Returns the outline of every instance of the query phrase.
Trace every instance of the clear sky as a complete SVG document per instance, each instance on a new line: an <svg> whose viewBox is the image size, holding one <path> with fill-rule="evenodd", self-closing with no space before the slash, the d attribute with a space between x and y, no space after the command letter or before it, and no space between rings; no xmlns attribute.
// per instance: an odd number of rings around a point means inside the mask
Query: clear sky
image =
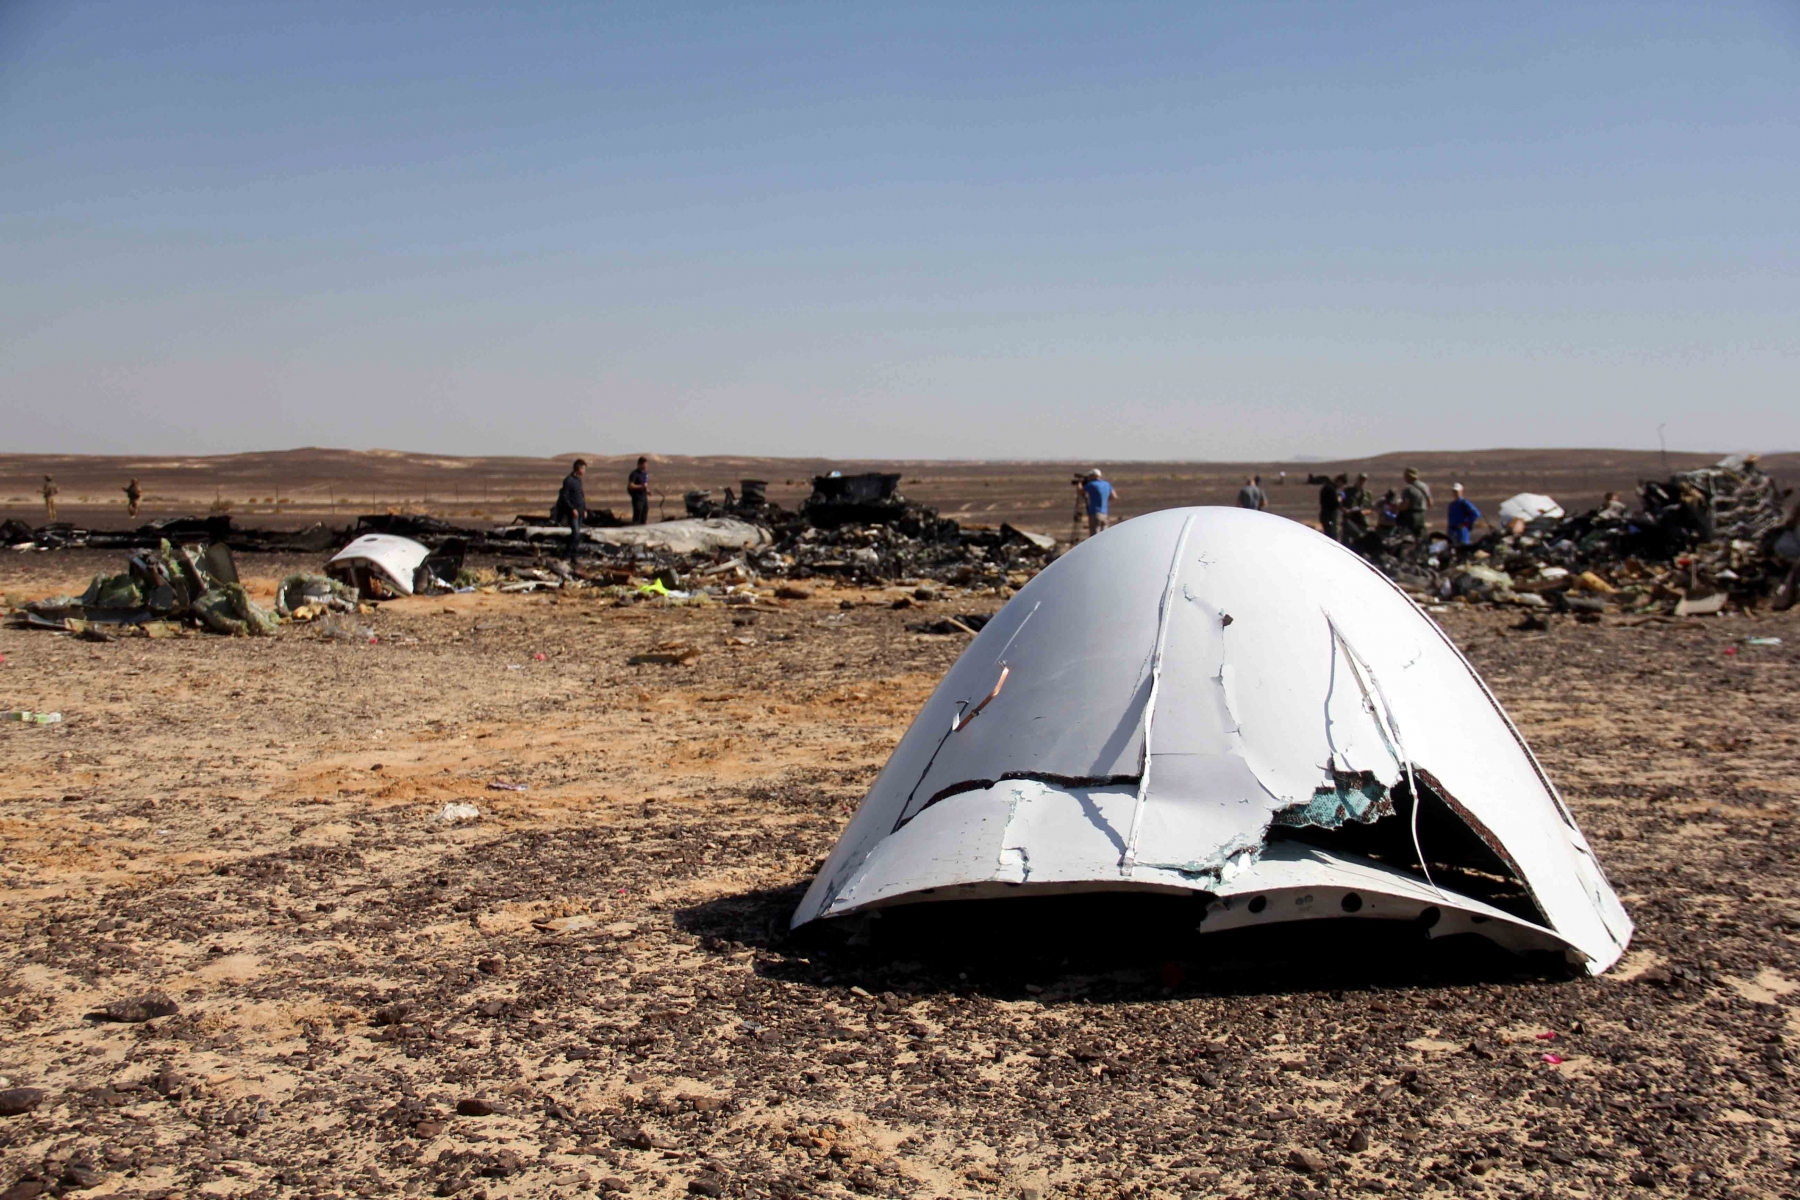
<svg viewBox="0 0 1800 1200"><path fill-rule="evenodd" d="M0 441L14 451L216 452L313 444L460 453L651 452L937 457L1254 458L1476 447L1600 445L1694 449L1800 449L1800 2L1456 3L908 4L304 3L0 0Z"/></svg>

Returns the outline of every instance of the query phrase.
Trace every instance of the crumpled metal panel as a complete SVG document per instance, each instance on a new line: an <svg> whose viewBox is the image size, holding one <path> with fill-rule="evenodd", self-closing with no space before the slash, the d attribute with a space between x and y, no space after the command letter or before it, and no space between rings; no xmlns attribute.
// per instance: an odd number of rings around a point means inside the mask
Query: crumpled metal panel
<svg viewBox="0 0 1800 1200"><path fill-rule="evenodd" d="M378 571L384 579L402 594L411 596L417 569L431 553L425 546L409 538L386 534L369 534L357 537L328 561L327 569L342 565L365 565Z"/></svg>
<svg viewBox="0 0 1800 1200"><path fill-rule="evenodd" d="M943 681L896 750L794 916L795 924L952 888L1181 887L1220 894L1261 859L1271 825L1394 819L1385 792L1425 781L1519 874L1554 935L1597 971L1618 958L1632 927L1555 789L1475 672L1433 622L1383 576L1336 542L1292 521L1235 507L1168 510L1129 521L1077 547L1029 583L978 636ZM1006 684L973 719L965 717L992 691L1004 664Z"/></svg>

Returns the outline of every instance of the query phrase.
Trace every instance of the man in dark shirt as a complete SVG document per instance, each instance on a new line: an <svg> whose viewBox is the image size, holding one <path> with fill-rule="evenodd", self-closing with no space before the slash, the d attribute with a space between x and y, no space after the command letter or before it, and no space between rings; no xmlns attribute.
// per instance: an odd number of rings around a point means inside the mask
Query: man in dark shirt
<svg viewBox="0 0 1800 1200"><path fill-rule="evenodd" d="M637 460L636 469L632 471L628 477L628 488L632 509L632 523L636 525L648 524L648 484L647 457L640 456Z"/></svg>
<svg viewBox="0 0 1800 1200"><path fill-rule="evenodd" d="M1346 474L1340 474L1333 478L1328 478L1321 485L1319 495L1319 510L1321 527L1325 535L1335 540L1342 540L1341 520L1343 499L1341 490L1348 482Z"/></svg>
<svg viewBox="0 0 1800 1200"><path fill-rule="evenodd" d="M1368 473L1359 473L1355 484L1343 490L1341 516L1344 540L1348 543L1355 543L1367 534L1369 518L1375 507L1375 499L1367 485Z"/></svg>
<svg viewBox="0 0 1800 1200"><path fill-rule="evenodd" d="M562 482L554 514L557 518L567 520L570 531L568 557L571 564L576 563L582 540L582 524L587 512L583 479L586 460L576 459L569 474Z"/></svg>

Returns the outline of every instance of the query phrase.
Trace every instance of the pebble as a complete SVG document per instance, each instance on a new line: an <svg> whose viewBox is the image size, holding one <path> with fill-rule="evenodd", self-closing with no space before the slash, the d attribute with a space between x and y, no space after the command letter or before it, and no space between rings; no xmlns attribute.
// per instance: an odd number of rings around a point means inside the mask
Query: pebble
<svg viewBox="0 0 1800 1200"><path fill-rule="evenodd" d="M0 1116L13 1116L27 1113L35 1109L47 1095L42 1089L27 1087L18 1087L0 1091Z"/></svg>
<svg viewBox="0 0 1800 1200"><path fill-rule="evenodd" d="M501 1112L501 1108L494 1102L486 1099L475 1097L470 1097L459 1100L456 1107L457 1113L462 1116L479 1117L491 1116Z"/></svg>
<svg viewBox="0 0 1800 1200"><path fill-rule="evenodd" d="M1295 1170L1309 1174L1321 1174L1327 1171L1330 1165L1325 1156L1318 1151L1309 1147L1297 1147L1290 1153L1289 1164Z"/></svg>
<svg viewBox="0 0 1800 1200"><path fill-rule="evenodd" d="M149 993L142 996L113 1002L89 1017L111 1022L138 1023L177 1014L179 1010L178 1004L162 993Z"/></svg>

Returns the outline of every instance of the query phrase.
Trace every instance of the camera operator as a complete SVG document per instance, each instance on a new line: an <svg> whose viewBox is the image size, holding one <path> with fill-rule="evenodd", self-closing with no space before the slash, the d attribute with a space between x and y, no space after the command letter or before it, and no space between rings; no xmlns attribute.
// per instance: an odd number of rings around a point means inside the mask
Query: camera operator
<svg viewBox="0 0 1800 1200"><path fill-rule="evenodd" d="M1087 517L1088 536L1091 537L1106 529L1110 523L1109 504L1118 494L1111 484L1103 479L1102 472L1096 468L1073 478L1070 484L1080 490Z"/></svg>

